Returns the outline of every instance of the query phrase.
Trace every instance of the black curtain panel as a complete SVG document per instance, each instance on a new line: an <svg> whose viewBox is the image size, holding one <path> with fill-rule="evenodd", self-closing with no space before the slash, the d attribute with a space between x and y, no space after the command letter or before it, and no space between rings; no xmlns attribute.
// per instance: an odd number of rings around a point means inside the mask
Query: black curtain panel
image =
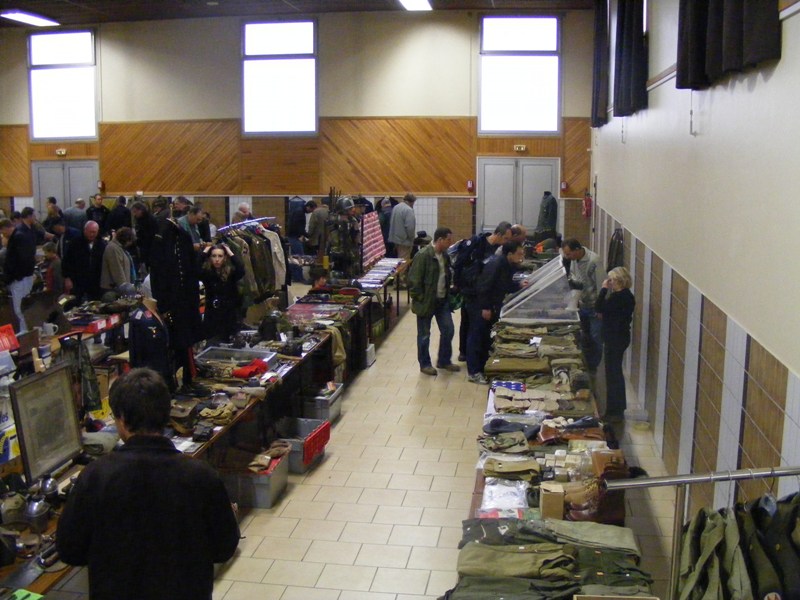
<svg viewBox="0 0 800 600"><path fill-rule="evenodd" d="M594 19L594 51L593 74L593 88L591 122L591 127L600 127L606 124L608 120L607 112L609 99L609 55L608 6L607 0L595 0L594 5L595 14Z"/></svg>
<svg viewBox="0 0 800 600"><path fill-rule="evenodd" d="M680 0L679 19L676 87L680 89L704 89L719 81L728 74L756 66L766 61L779 60L781 53L781 29L778 0Z"/></svg>
<svg viewBox="0 0 800 600"><path fill-rule="evenodd" d="M644 9L643 0L619 0L617 18L614 85L614 116L629 116L642 109L647 107L648 50L643 27Z"/></svg>

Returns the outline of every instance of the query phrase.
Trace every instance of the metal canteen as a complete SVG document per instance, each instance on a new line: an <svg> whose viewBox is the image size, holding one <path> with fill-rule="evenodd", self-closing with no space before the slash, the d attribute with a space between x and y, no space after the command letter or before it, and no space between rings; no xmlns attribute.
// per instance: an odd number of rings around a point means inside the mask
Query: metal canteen
<svg viewBox="0 0 800 600"><path fill-rule="evenodd" d="M43 533L47 528L49 520L50 506L46 501L42 495L35 495L30 498L25 509L25 520L28 522L30 530L36 533Z"/></svg>
<svg viewBox="0 0 800 600"><path fill-rule="evenodd" d="M16 492L9 492L3 496L2 502L0 505L0 515L3 524L7 525L24 521L25 501L22 495Z"/></svg>
<svg viewBox="0 0 800 600"><path fill-rule="evenodd" d="M58 497L58 481L50 475L45 475L42 479L40 485L40 492L48 502L51 502Z"/></svg>

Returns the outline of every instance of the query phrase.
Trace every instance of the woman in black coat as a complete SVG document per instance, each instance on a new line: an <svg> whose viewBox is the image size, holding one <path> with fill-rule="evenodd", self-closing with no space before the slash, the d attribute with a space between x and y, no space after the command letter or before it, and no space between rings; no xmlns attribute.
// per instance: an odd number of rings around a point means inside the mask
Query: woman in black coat
<svg viewBox="0 0 800 600"><path fill-rule="evenodd" d="M236 332L241 303L238 287L238 282L244 275L244 268L239 258L235 255L225 243L207 247L203 253L204 260L201 270L200 279L203 283L205 288L205 309L203 321L203 338L209 341L213 338L226 341Z"/></svg>
<svg viewBox="0 0 800 600"><path fill-rule="evenodd" d="M609 421L621 421L624 417L626 402L625 382L622 369L622 361L624 353L631 341L631 321L635 306L635 299L631 291L632 281L628 270L623 267L617 267L610 271L598 295L594 309L602 319L602 337L604 345L604 355L607 395L605 414L604 418Z"/></svg>

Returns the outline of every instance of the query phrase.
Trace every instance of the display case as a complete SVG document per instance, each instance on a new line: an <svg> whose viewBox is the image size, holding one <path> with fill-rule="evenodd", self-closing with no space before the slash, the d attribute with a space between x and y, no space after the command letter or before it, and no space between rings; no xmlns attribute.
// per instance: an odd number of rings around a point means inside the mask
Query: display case
<svg viewBox="0 0 800 600"><path fill-rule="evenodd" d="M561 257L556 257L542 267L528 275L523 277L523 281L527 281L527 286L508 298L499 314L502 321L522 324L536 322L540 323L557 322L579 322L578 308L577 310L579 291L570 289Z"/></svg>

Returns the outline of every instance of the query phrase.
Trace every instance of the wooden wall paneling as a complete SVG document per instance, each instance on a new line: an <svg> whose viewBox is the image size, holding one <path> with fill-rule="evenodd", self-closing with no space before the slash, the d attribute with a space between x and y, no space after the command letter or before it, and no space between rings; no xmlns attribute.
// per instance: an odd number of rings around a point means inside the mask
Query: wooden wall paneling
<svg viewBox="0 0 800 600"><path fill-rule="evenodd" d="M388 119L366 118L333 118L320 120L321 187L324 191L333 186L346 194L383 195L388 194L400 196L407 191L412 191L419 196L434 196L465 192L467 180L476 180L475 142L476 118L465 118L406 118Z"/></svg>
<svg viewBox="0 0 800 600"><path fill-rule="evenodd" d="M562 171L561 180L567 183L567 188L560 191L562 196L577 197L583 197L584 192L590 188L591 144L591 132L590 119L584 118L563 118L563 125L564 137L562 147Z"/></svg>
<svg viewBox="0 0 800 600"><path fill-rule="evenodd" d="M226 196L200 196L195 198L195 204L199 203L204 211L210 213L210 222L219 228L227 224L227 206L228 200Z"/></svg>
<svg viewBox="0 0 800 600"><path fill-rule="evenodd" d="M287 219L286 210L286 197L252 197L251 211L255 217L276 217L275 222L279 224L285 231Z"/></svg>
<svg viewBox="0 0 800 600"><path fill-rule="evenodd" d="M626 268L631 272L635 271L635 279L632 291L636 300L632 323L632 340L629 352L631 353L630 374L631 383L634 390L638 390L640 382L642 317L644 304L644 274L645 270L644 257L644 245L636 242L630 231L625 230L624 234L625 244L625 260ZM645 406L645 398L639 398L640 403Z"/></svg>
<svg viewBox="0 0 800 600"><path fill-rule="evenodd" d="M240 186L240 120L209 120L201 121L122 123L103 123L100 127L100 171L109 194L130 193L141 189L150 194L237 194Z"/></svg>
<svg viewBox="0 0 800 600"><path fill-rule="evenodd" d="M474 203L468 198L438 198L438 225L442 227L449 227L453 232L453 241L465 238L470 237L474 234Z"/></svg>
<svg viewBox="0 0 800 600"><path fill-rule="evenodd" d="M664 460L667 471L672 474L677 474L680 440L680 424L682 418L693 418L693 415L682 415L682 408L684 385L684 358L686 347L687 304L688 298L688 284L685 279L673 271L670 310L670 323L668 353L667 382L665 410L664 437Z"/></svg>
<svg viewBox="0 0 800 600"><path fill-rule="evenodd" d="M582 216L582 198L563 198L564 214L564 225L563 238L566 239L573 237L588 245L590 242L590 229L591 221Z"/></svg>
<svg viewBox="0 0 800 600"><path fill-rule="evenodd" d="M310 138L246 138L241 140L241 195L283 194L288 196L321 194L327 192L322 186L320 180L320 143L318 137Z"/></svg>
<svg viewBox="0 0 800 600"><path fill-rule="evenodd" d="M560 136L534 137L511 137L492 136L490 137L477 137L477 156L515 156L523 158L532 157L562 157L562 149L563 141ZM526 150L522 152L517 152L513 149L515 145L526 145Z"/></svg>
<svg viewBox="0 0 800 600"><path fill-rule="evenodd" d="M655 405L658 389L658 374L660 358L661 316L663 310L669 310L669 307L662 307L661 299L663 272L663 261L654 253L651 260L650 287L650 308L648 320L647 360L645 390L645 405L648 412L650 422L655 424ZM663 335L669 335L667 330Z"/></svg>
<svg viewBox="0 0 800 600"><path fill-rule="evenodd" d="M99 158L100 144L99 140L89 142L49 142L45 143L41 142L34 142L30 144L30 159L34 161L42 161L51 160L55 161L72 160L95 160ZM65 156L57 156L56 151L60 149L66 150Z"/></svg>
<svg viewBox="0 0 800 600"><path fill-rule="evenodd" d="M783 424L785 416L788 369L754 339L749 338L747 366L745 376L746 389L742 431L740 469L780 466L780 453L783 443ZM753 499L775 488L775 481L767 479L741 483L740 490L744 497L739 499Z"/></svg>
<svg viewBox="0 0 800 600"><path fill-rule="evenodd" d="M694 447L692 465L692 473L703 473L716 471L719 445L722 400L724 387L725 350L727 322L727 315L707 298L703 298L700 337L700 353L698 371L698 386L695 425ZM704 506L714 506L714 483L692 486L690 498L691 502L690 514L693 514Z"/></svg>
<svg viewBox="0 0 800 600"><path fill-rule="evenodd" d="M31 169L29 151L29 137L27 125L11 125L9 126L0 126L0 196L33 196Z"/></svg>

